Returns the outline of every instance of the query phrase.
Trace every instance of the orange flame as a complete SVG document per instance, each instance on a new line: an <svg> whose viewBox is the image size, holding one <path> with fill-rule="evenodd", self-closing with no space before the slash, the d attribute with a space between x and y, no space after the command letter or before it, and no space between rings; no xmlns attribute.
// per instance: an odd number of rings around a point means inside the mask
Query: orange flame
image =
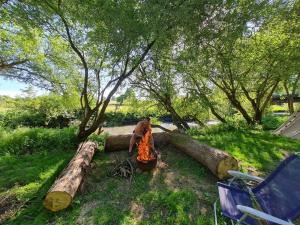
<svg viewBox="0 0 300 225"><path fill-rule="evenodd" d="M155 159L154 155L151 152L150 139L151 141L152 132L151 128L148 128L148 130L144 136L142 138L139 144L138 149L138 154L137 159L140 161L146 162L151 160Z"/></svg>

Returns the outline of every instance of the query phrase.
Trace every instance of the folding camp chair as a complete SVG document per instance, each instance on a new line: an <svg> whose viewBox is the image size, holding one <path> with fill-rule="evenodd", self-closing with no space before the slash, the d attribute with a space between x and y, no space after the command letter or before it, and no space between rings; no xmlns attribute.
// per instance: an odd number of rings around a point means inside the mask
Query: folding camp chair
<svg viewBox="0 0 300 225"><path fill-rule="evenodd" d="M219 200L220 198L221 211L223 215L230 218L232 223L252 225L268 224L273 225L277 224L286 225L293 225L292 221L300 215L300 157L296 155L291 155L286 159L265 179L245 174L235 171L228 171L228 173L234 177L233 179L253 180L260 183L252 189L251 187L241 188L232 181L228 184L218 182ZM217 225L216 201L214 205L215 217L215 224ZM263 223L260 221L266 221Z"/></svg>

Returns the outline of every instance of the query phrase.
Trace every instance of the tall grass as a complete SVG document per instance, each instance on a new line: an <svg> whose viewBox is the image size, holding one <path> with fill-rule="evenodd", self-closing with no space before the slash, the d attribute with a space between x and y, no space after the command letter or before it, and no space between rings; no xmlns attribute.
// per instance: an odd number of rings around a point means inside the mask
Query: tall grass
<svg viewBox="0 0 300 225"><path fill-rule="evenodd" d="M32 154L38 152L60 150L74 150L77 144L76 135L77 128L72 127L61 129L34 128L25 128L25 127L14 129L15 130L0 127L0 155L11 154L15 155L28 154Z"/></svg>

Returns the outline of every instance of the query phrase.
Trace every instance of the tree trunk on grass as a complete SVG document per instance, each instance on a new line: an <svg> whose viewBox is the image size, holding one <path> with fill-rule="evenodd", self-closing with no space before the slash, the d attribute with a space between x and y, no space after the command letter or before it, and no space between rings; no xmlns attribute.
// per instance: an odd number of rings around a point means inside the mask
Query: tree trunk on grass
<svg viewBox="0 0 300 225"><path fill-rule="evenodd" d="M238 163L236 159L227 153L212 147L202 144L186 135L180 134L170 134L170 143L180 150L198 161L203 165L209 169L218 179L224 179L229 176L227 172L229 170L238 170Z"/></svg>
<svg viewBox="0 0 300 225"><path fill-rule="evenodd" d="M78 148L77 152L69 164L62 172L55 182L49 190L44 200L44 206L48 209L54 212L67 208L71 203L81 183L86 170L90 163L97 148L97 144L93 142L87 142L85 143L81 143Z"/></svg>
<svg viewBox="0 0 300 225"><path fill-rule="evenodd" d="M228 170L238 170L238 163L236 159L227 153L212 147L202 144L186 135L172 132L168 133L162 132L164 133L153 133L155 146L170 144L177 148L201 163L202 165L206 167L219 179L224 179L228 177ZM106 139L105 146L105 151L108 152L124 150L128 150L129 143L131 136L130 134L126 135L122 135L110 136Z"/></svg>

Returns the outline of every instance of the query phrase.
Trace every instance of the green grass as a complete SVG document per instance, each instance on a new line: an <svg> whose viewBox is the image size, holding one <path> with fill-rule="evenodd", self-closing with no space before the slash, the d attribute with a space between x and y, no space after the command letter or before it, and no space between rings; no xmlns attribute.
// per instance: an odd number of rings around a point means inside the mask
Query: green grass
<svg viewBox="0 0 300 225"><path fill-rule="evenodd" d="M9 133L5 130L5 140L12 140L6 144L20 141L21 133L31 137L34 143L40 143L37 135L29 136L28 132L42 132L43 140L53 140L53 142L45 143L35 151L1 151L0 158L0 200L5 196L10 196L9 203L15 205L14 212L8 215L5 224L14 225L20 224L25 225L53 224L60 225L87 224L108 224L169 225L173 224L202 225L213 224L213 214L212 205L217 197L216 180L210 172L198 162L171 147L161 149L162 154L161 159L163 163L158 165L157 169L150 173L135 173L134 182L130 185L127 180L108 177L107 173L114 165L115 157L126 159L126 151L110 154L99 151L95 154L93 162L92 169L84 181L83 189L78 192L70 207L65 210L55 213L50 212L43 207L42 202L45 195L57 176L73 156L76 149L68 137L68 132L63 130L40 130L20 128L20 130ZM243 170L253 170L264 175L273 170L286 153L292 153L300 150L300 141L272 135L268 132L253 130L225 128L220 125L206 130L192 130L189 134L201 142L227 151L238 159ZM55 148L51 147L55 140L59 143L61 137L66 139L66 146L59 144ZM99 141L102 150L103 137L93 136L92 139ZM220 218L219 224L230 224L226 218ZM67 132L67 134L54 135L55 132ZM36 144L31 147L41 146Z"/></svg>
<svg viewBox="0 0 300 225"><path fill-rule="evenodd" d="M211 146L224 150L228 152L239 160L242 170L253 169L263 173L267 173L274 169L283 158L286 153L300 152L300 141L280 136L272 135L270 132L254 130L224 130L216 128L212 128L206 131L195 131L191 132L192 137Z"/></svg>
<svg viewBox="0 0 300 225"><path fill-rule="evenodd" d="M19 170L15 172L15 178L9 181L7 185L5 179L1 180L1 184L22 199L35 199L5 223L10 224L44 224L48 223L59 224L120 224L152 224L156 225L191 224L204 225L212 223L211 201L216 198L215 181L208 171L199 165L199 163L189 157L171 149L163 152L162 160L169 165L161 168L151 173L137 173L132 184L126 180L107 177L107 172L113 167L114 154L99 152L95 155L93 169L86 179L83 192L79 192L69 208L61 212L51 213L42 207L42 199L51 185L55 177L72 155L68 153L61 155L44 155L24 156L18 159L11 158L18 162L12 170L8 169L10 164L5 157L2 162L6 162L1 166L7 170L6 177L16 168L25 168L29 160L35 163L34 170L28 169L28 175L24 176L24 173ZM126 152L116 153L120 159L126 158ZM15 187L16 181L24 185ZM44 163L48 157L53 158ZM206 193L198 196L197 193ZM26 194L22 191L26 189Z"/></svg>
<svg viewBox="0 0 300 225"><path fill-rule="evenodd" d="M13 211L17 210L18 207L28 203L31 209L29 209L25 206L23 206L23 210L18 211L13 217L17 218L22 215L27 215L28 217L35 216L36 212L40 211L42 208L41 202L43 197L59 172L64 168L73 155L74 151L68 151L46 152L36 153L32 155L26 155L16 156L8 154L0 157L0 168L1 172L0 181L0 199L10 196L10 197L16 205ZM23 224L25 221L17 219L13 224ZM33 223L30 224L41 224L37 222Z"/></svg>
<svg viewBox="0 0 300 225"><path fill-rule="evenodd" d="M289 104L285 103L281 105L271 105L269 110L272 111L288 111L288 105ZM296 110L300 108L300 103L295 102L294 105L294 109Z"/></svg>

